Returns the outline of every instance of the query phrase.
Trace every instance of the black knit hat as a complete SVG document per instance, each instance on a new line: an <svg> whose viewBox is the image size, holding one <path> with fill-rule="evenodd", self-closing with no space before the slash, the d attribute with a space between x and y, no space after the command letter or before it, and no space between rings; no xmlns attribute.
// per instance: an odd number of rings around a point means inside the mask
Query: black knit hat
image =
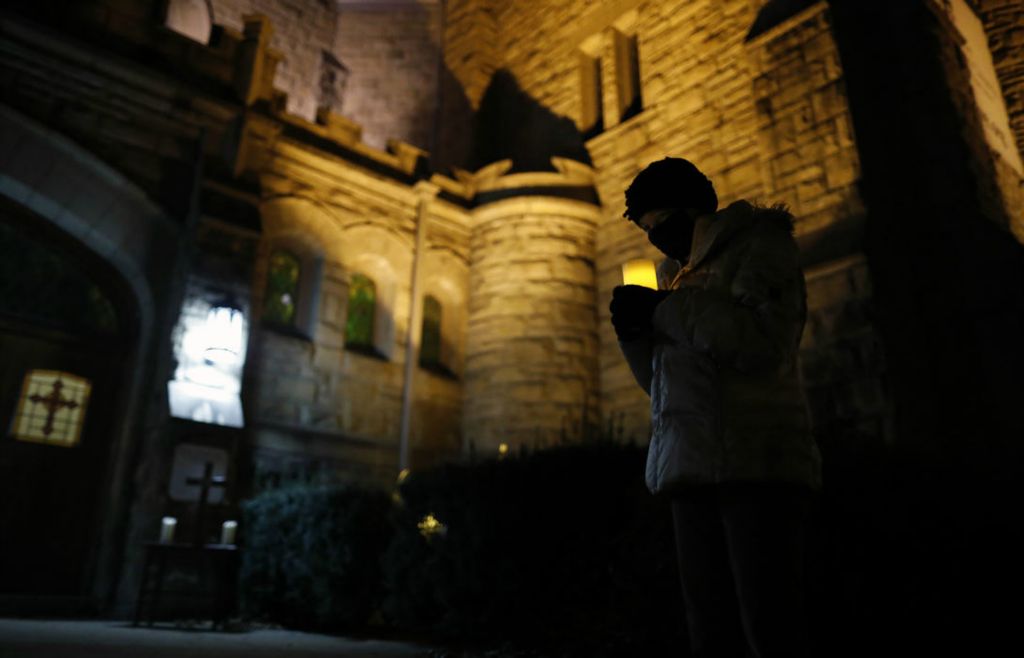
<svg viewBox="0 0 1024 658"><path fill-rule="evenodd" d="M667 157L659 161L650 164L635 177L625 193L626 207L624 217L636 222L645 213L651 210L663 208L695 208L704 213L716 212L718 205L718 199L711 182L697 167L687 160L680 158Z"/></svg>

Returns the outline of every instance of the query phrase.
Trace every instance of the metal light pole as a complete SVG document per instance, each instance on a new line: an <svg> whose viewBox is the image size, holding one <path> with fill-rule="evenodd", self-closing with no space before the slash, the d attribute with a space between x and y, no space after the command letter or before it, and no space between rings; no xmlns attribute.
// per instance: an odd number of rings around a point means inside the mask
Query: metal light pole
<svg viewBox="0 0 1024 658"><path fill-rule="evenodd" d="M399 448L399 472L409 468L409 442L413 396L413 382L419 351L420 333L422 318L422 305L420 301L422 280L422 266L426 243L426 236L430 204L440 189L428 181L420 181L414 186L419 198L416 223L416 234L411 277L407 335L405 355L405 365L402 397Z"/></svg>

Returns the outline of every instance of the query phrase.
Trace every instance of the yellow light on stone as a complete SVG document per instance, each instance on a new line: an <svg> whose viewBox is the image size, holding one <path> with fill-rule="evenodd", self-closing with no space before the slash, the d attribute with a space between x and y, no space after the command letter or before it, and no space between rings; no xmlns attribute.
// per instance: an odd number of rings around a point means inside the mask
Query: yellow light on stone
<svg viewBox="0 0 1024 658"><path fill-rule="evenodd" d="M402 484L409 475L410 471L408 468L404 468L399 472L397 479L397 484Z"/></svg>
<svg viewBox="0 0 1024 658"><path fill-rule="evenodd" d="M656 290L658 287L655 263L649 259L633 259L622 265L623 281L624 285L637 285Z"/></svg>

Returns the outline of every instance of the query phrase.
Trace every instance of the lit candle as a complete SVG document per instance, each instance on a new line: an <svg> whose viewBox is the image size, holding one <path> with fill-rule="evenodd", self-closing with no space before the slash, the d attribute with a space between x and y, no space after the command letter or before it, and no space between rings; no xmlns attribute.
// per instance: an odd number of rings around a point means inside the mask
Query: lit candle
<svg viewBox="0 0 1024 658"><path fill-rule="evenodd" d="M237 529L237 522L233 520L223 522L220 543L224 545L231 545L235 544L236 533Z"/></svg>
<svg viewBox="0 0 1024 658"><path fill-rule="evenodd" d="M637 285L657 290L658 286L655 264L651 259L633 259L622 265L623 281L624 285Z"/></svg>
<svg viewBox="0 0 1024 658"><path fill-rule="evenodd" d="M160 536L160 543L169 543L173 542L177 519L173 517L163 517L162 520Z"/></svg>
<svg viewBox="0 0 1024 658"><path fill-rule="evenodd" d="M501 443L498 448L498 452L500 457L505 457L509 451L509 447L507 443Z"/></svg>

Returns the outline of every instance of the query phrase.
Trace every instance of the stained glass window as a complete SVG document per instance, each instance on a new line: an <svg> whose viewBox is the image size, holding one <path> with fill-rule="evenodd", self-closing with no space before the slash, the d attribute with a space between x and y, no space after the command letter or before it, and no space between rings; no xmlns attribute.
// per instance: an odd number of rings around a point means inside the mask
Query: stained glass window
<svg viewBox="0 0 1024 658"><path fill-rule="evenodd" d="M89 380L65 372L46 370L31 370L26 375L16 413L13 422L13 435L18 440L70 447L76 445L79 441L91 390L91 384Z"/></svg>
<svg viewBox="0 0 1024 658"><path fill-rule="evenodd" d="M435 297L427 295L424 300L423 312L422 333L419 360L420 365L424 367L439 367L441 363L441 328L442 306Z"/></svg>
<svg viewBox="0 0 1024 658"><path fill-rule="evenodd" d="M276 251L271 254L269 262L265 300L263 317L265 321L282 326L292 326L295 320L298 291L300 276L300 261L296 256L286 251Z"/></svg>
<svg viewBox="0 0 1024 658"><path fill-rule="evenodd" d="M348 308L346 326L346 347L372 348L374 343L374 320L376 301L376 288L374 282L366 276L358 273L352 275L349 288Z"/></svg>

